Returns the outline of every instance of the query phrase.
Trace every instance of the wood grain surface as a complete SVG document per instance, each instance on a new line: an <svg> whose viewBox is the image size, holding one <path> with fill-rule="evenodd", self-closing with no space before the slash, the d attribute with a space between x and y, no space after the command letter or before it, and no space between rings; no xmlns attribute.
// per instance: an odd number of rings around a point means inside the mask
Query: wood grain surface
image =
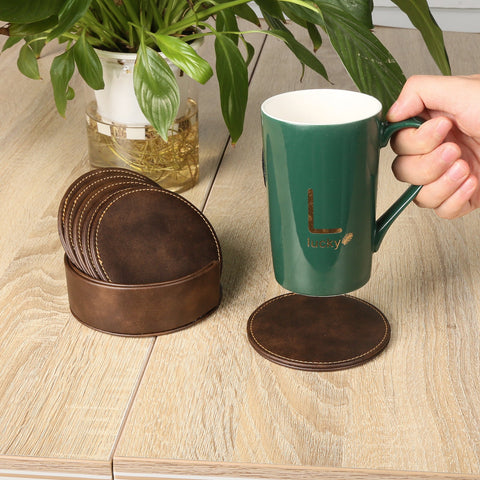
<svg viewBox="0 0 480 480"><path fill-rule="evenodd" d="M245 328L250 313L263 302L283 292L273 278L269 247L265 190L261 170L261 140L259 108L262 101L275 93L302 88L329 87L325 81L308 71L303 81L291 55L269 37L252 81L245 135L234 148L228 148L204 211L217 230L224 252L224 302L215 315L206 322L175 337L158 338L114 457L114 473L120 478L134 478L146 469L153 478L252 476L318 478L437 478L477 477L479 473L478 328L477 294L472 287L479 266L477 253L471 258L468 240L480 226L478 213L454 222L440 221L430 212L410 206L389 233L375 259L372 280L355 294L379 307L388 317L394 329L390 346L375 360L357 369L328 373L299 372L275 365L257 355L248 345ZM437 72L416 32L380 28L377 32L398 58L407 74ZM390 167L394 154L386 148L382 153L378 211L384 210L406 187L394 180ZM336 88L354 88L333 51L326 44L319 53ZM478 36L449 35L449 49L473 52ZM470 73L471 63L459 64L451 53L455 73Z"/></svg>
<svg viewBox="0 0 480 480"><path fill-rule="evenodd" d="M21 76L16 67L19 44L0 55L0 70L8 73L0 83L2 114L0 121L0 206L0 443L0 477L60 475L64 476L89 475L111 478L113 453L154 343L154 338L123 338L99 333L79 324L69 312L63 265L63 253L57 233L57 211L60 200L69 184L88 169L83 86L77 73L71 81L77 95L74 101L69 103L65 120L56 111L48 78L51 61L61 47L51 44L40 60L41 81L33 81ZM228 139L228 133L221 118L216 79L200 90L200 134L202 139L200 145L201 181L184 196L200 208L204 205ZM211 58L213 49L206 43L202 50ZM254 41L261 45L264 39L258 36Z"/></svg>
<svg viewBox="0 0 480 480"><path fill-rule="evenodd" d="M224 255L223 302L215 314L190 329L157 338L122 338L99 333L78 324L69 312L60 242L56 230L56 211L63 192L74 179L88 169L82 83L76 74L72 82L78 97L68 107L66 121L56 113L47 74L56 46L40 60L43 81L26 80L15 68L17 46L0 55L2 114L0 118L0 451L0 478L178 479L249 478L334 479L480 479L480 290L479 213L454 221L439 220L433 213L410 205L392 227L375 257L371 281L354 294L383 310L392 325L392 342L377 359L352 370L324 373L301 372L273 364L253 351L246 340L246 319L260 304L284 291L274 280L270 256L266 199L261 167L260 103L273 94L294 89L332 86L308 70L302 82L299 62L276 39L259 36L254 39L259 59L250 65L251 85L244 136L232 147L221 118L215 78L200 90L201 181L184 196L203 209L219 236ZM376 31L408 74L438 73L416 31L383 28ZM454 74L476 73L480 66L479 34L445 34ZM395 180L390 168L394 155L388 147L382 151L378 211L383 212L406 187ZM354 88L332 48L327 43L318 51L335 88ZM211 56L212 44L206 41L205 50Z"/></svg>

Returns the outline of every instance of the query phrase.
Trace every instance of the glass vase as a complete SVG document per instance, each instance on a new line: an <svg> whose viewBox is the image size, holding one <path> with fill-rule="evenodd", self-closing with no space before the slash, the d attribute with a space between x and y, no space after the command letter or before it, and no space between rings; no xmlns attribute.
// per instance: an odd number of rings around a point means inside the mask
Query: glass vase
<svg viewBox="0 0 480 480"><path fill-rule="evenodd" d="M134 170L151 178L164 188L177 192L182 192L192 187L199 181L198 107L197 102L198 84L173 65L169 63L177 79L180 89L180 108L176 119L168 131L168 141L163 140L142 113L135 96L133 85L133 69L137 54L97 51L104 71L105 88L99 91L89 90L87 97L86 117L89 159L91 167L121 167Z"/></svg>

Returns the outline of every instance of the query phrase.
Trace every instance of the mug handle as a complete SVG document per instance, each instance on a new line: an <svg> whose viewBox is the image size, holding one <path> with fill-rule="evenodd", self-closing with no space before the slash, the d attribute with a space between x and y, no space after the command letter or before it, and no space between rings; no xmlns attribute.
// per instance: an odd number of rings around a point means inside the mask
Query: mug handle
<svg viewBox="0 0 480 480"><path fill-rule="evenodd" d="M417 195L422 187L421 185L411 185L393 204L376 222L373 249L374 252L378 251L381 243L387 231L394 221L399 215ZM382 122L380 126L380 147L385 147L393 134L399 130L405 128L417 128L425 122L421 117L413 117L396 123Z"/></svg>

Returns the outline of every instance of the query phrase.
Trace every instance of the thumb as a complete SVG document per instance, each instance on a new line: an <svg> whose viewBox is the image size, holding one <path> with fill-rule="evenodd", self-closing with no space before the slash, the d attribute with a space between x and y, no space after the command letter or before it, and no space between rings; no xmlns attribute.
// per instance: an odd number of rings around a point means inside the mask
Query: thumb
<svg viewBox="0 0 480 480"><path fill-rule="evenodd" d="M479 80L467 77L458 77L436 76L419 75L410 77L405 84L397 100L392 106L387 114L387 120L394 122L402 120L409 117L419 115L426 111L436 111L445 114L455 115L472 101L472 94L471 87L473 81L480 86Z"/></svg>

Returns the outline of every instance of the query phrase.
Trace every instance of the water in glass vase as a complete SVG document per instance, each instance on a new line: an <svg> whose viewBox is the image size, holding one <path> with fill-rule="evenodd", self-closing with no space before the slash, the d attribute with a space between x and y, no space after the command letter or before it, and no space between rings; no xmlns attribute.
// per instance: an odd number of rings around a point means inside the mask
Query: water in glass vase
<svg viewBox="0 0 480 480"><path fill-rule="evenodd" d="M188 105L184 114L176 120L169 130L168 142L164 141L152 126L129 126L106 122L97 113L96 102L92 101L87 108L87 130L90 165L95 168L104 167L120 167L132 169L151 178L164 188L177 192L182 192L192 187L198 182L199 174L198 129L198 110L196 102L188 98Z"/></svg>

